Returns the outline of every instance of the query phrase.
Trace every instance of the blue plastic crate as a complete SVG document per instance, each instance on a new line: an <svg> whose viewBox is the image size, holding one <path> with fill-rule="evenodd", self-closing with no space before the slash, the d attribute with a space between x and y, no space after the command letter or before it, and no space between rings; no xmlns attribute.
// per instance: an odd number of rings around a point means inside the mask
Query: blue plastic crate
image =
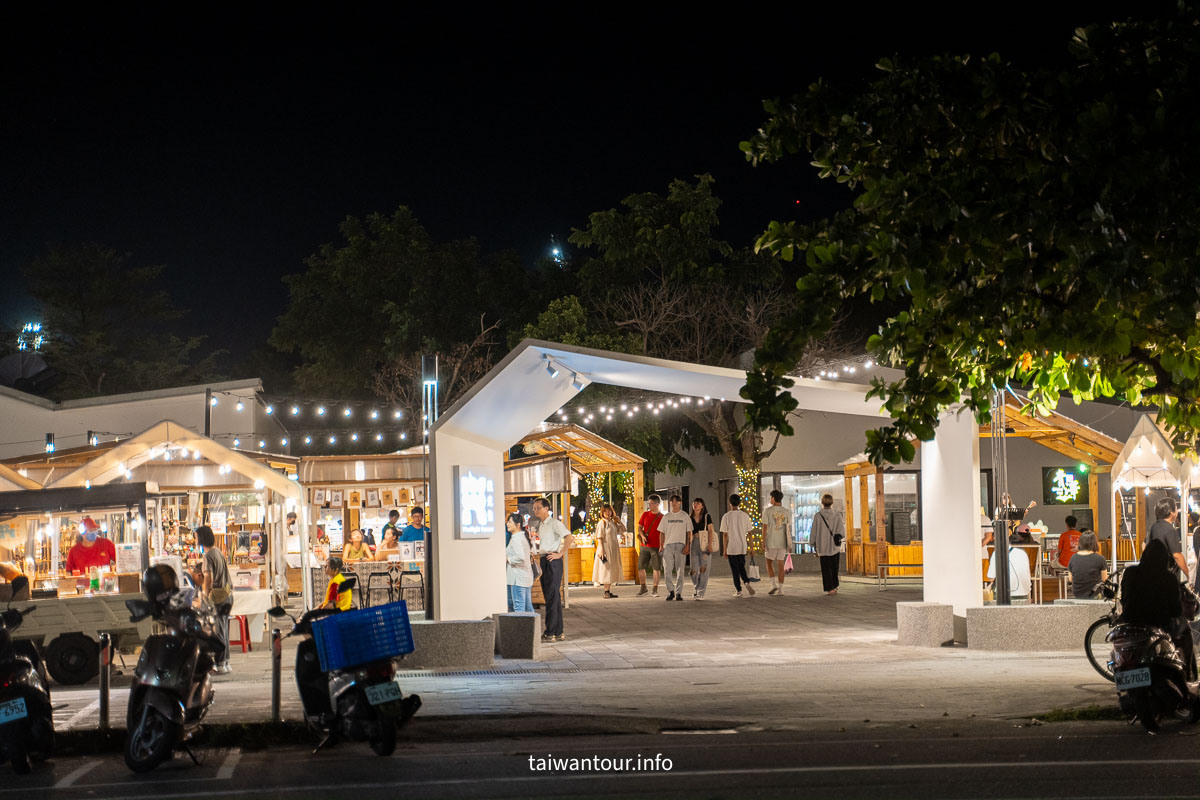
<svg viewBox="0 0 1200 800"><path fill-rule="evenodd" d="M341 612L313 621L312 629L322 671L348 668L373 661L388 659L413 652L414 648L412 632L406 602L400 601L370 608Z"/></svg>

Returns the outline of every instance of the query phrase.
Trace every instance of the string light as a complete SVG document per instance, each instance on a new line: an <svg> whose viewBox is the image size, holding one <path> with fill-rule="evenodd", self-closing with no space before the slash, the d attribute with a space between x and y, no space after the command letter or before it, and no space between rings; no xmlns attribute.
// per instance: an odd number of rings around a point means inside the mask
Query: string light
<svg viewBox="0 0 1200 800"><path fill-rule="evenodd" d="M378 419L380 413L376 410L372 410L370 413L370 417L373 421L374 420Z"/></svg>
<svg viewBox="0 0 1200 800"><path fill-rule="evenodd" d="M274 406L269 404L265 407L265 413L268 415L273 415L274 410Z"/></svg>
<svg viewBox="0 0 1200 800"><path fill-rule="evenodd" d="M240 439L236 437L233 441L233 446L236 448L240 446Z"/></svg>
<svg viewBox="0 0 1200 800"><path fill-rule="evenodd" d="M318 416L324 416L326 412L326 410L324 406L319 406L316 412Z"/></svg>
<svg viewBox="0 0 1200 800"><path fill-rule="evenodd" d="M293 405L291 408L291 412L292 416L296 416L298 415L300 410L298 406Z"/></svg>
<svg viewBox="0 0 1200 800"><path fill-rule="evenodd" d="M240 399L235 406L236 411L240 412L244 411L244 404Z"/></svg>

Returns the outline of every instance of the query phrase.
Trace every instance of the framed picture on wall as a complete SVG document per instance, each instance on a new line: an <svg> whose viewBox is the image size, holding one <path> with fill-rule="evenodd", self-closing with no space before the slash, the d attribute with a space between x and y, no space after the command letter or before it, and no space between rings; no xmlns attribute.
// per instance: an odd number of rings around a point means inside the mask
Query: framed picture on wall
<svg viewBox="0 0 1200 800"><path fill-rule="evenodd" d="M393 497L393 493L391 489L382 490L381 501L383 506L391 506L394 504Z"/></svg>
<svg viewBox="0 0 1200 800"><path fill-rule="evenodd" d="M332 507L339 508L343 506L344 497L343 490L337 489L330 491L330 503Z"/></svg>
<svg viewBox="0 0 1200 800"><path fill-rule="evenodd" d="M366 503L367 507L374 508L380 507L380 491L377 489L368 489L366 495L367 499Z"/></svg>
<svg viewBox="0 0 1200 800"><path fill-rule="evenodd" d="M361 507L361 492L357 490L350 491L349 500L350 507Z"/></svg>
<svg viewBox="0 0 1200 800"><path fill-rule="evenodd" d="M312 501L315 506L324 506L326 502L326 490L322 489L314 489Z"/></svg>
<svg viewBox="0 0 1200 800"><path fill-rule="evenodd" d="M418 486L413 489L414 502L420 504L424 504L425 500L424 486Z"/></svg>
<svg viewBox="0 0 1200 800"><path fill-rule="evenodd" d="M411 500L409 490L403 487L398 490L397 504L404 505L408 504Z"/></svg>

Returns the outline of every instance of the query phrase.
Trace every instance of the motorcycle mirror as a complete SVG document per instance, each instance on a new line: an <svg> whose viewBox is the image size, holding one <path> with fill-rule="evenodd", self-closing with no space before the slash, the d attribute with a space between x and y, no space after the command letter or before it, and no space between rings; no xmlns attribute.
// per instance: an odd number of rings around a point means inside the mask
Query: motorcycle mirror
<svg viewBox="0 0 1200 800"><path fill-rule="evenodd" d="M17 576L10 582L11 592L7 606L11 607L12 602L18 598L18 595L26 594L29 587L29 578L23 574Z"/></svg>
<svg viewBox="0 0 1200 800"><path fill-rule="evenodd" d="M279 606L271 607L267 612L270 616L275 617L282 617L287 615L287 613L283 607Z"/></svg>

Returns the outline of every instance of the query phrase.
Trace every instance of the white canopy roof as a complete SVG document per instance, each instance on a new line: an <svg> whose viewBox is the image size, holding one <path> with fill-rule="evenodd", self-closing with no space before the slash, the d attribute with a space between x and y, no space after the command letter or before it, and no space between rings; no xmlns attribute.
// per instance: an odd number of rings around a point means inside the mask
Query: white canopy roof
<svg viewBox="0 0 1200 800"><path fill-rule="evenodd" d="M33 480L22 475L18 472L5 465L0 464L0 491L25 490L31 490L43 488L40 484Z"/></svg>
<svg viewBox="0 0 1200 800"><path fill-rule="evenodd" d="M1174 457L1174 448L1163 433L1147 414L1142 414L1114 463L1111 471L1114 492L1121 487L1162 487L1179 488L1189 482L1190 461L1185 463Z"/></svg>
<svg viewBox="0 0 1200 800"><path fill-rule="evenodd" d="M261 463L226 447L174 421L163 420L144 432L124 441L45 487L54 488L108 483L122 478L125 470L131 470L162 453L166 447L183 447L197 452L214 463L226 466L258 485L299 501L303 501L303 490L298 484Z"/></svg>

